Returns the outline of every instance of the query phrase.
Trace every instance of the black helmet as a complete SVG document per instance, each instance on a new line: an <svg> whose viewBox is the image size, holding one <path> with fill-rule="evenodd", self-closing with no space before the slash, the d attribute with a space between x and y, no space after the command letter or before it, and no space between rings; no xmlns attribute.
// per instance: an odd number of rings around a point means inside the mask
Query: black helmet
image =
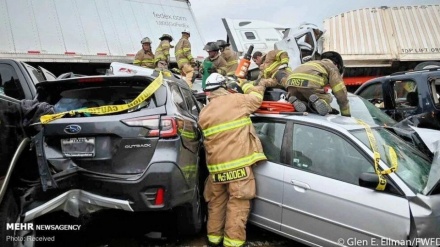
<svg viewBox="0 0 440 247"><path fill-rule="evenodd" d="M231 44L228 43L224 40L217 40L217 42L216 42L219 47L222 48L229 46Z"/></svg>
<svg viewBox="0 0 440 247"><path fill-rule="evenodd" d="M165 39L169 40L169 42L172 42L173 40L172 36L168 34L163 34L159 39L160 41L161 39L161 41Z"/></svg>
<svg viewBox="0 0 440 247"><path fill-rule="evenodd" d="M326 51L328 52L324 52L321 56L321 60L324 59L328 59L335 63L338 68L339 71L341 75L344 73L344 65L342 57L338 52L332 51Z"/></svg>
<svg viewBox="0 0 440 247"><path fill-rule="evenodd" d="M220 49L216 42L209 42L205 45L204 50L209 52L210 51L219 51Z"/></svg>
<svg viewBox="0 0 440 247"><path fill-rule="evenodd" d="M242 94L244 93L241 87L235 82L230 82L229 84L228 82L226 86L229 91L232 91L238 93L242 93Z"/></svg>

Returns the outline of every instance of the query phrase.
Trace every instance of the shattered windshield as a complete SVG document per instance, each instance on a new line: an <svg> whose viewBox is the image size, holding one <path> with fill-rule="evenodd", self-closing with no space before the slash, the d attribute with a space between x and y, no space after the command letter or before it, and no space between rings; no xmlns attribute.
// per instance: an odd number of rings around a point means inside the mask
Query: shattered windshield
<svg viewBox="0 0 440 247"><path fill-rule="evenodd" d="M394 126L397 122L367 100L363 98L353 94L349 94L348 96L350 108L351 116L360 119L369 124L374 124L382 126ZM332 107L339 110L339 107L335 99L331 103Z"/></svg>
<svg viewBox="0 0 440 247"><path fill-rule="evenodd" d="M100 106L128 104L133 100L145 89L144 87L122 86L115 86L111 87L95 87L62 91L61 98L55 103L54 108L56 113L84 108L101 107ZM154 94L151 97L143 102L134 109L133 110L144 108L155 108L156 106L154 102Z"/></svg>
<svg viewBox="0 0 440 247"><path fill-rule="evenodd" d="M391 167L390 156L388 151L390 146L393 148L396 154L398 167L397 168L396 173L411 189L417 193L422 193L427 184L428 179L431 167L431 160L422 153L409 145L401 139L387 130L381 128L371 129L376 140L379 153L382 161L390 167ZM355 130L351 131L353 135L367 146L371 150L370 144L365 130Z"/></svg>

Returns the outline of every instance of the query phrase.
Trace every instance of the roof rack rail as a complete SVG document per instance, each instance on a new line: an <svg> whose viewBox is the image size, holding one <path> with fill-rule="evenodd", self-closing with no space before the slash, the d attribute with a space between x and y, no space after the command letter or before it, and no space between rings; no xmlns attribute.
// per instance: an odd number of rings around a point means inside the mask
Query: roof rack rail
<svg viewBox="0 0 440 247"><path fill-rule="evenodd" d="M440 71L440 67L434 67L436 68L423 69L417 70L403 71L397 72L390 74L392 76L397 75L401 75L411 73L417 72L428 71Z"/></svg>

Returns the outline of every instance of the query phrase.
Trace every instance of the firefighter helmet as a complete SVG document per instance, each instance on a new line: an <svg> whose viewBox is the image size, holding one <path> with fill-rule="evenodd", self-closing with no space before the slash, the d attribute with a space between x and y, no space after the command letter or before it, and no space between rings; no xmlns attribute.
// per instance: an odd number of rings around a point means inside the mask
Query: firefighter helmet
<svg viewBox="0 0 440 247"><path fill-rule="evenodd" d="M243 95L243 91L242 89L239 85L238 83L234 82L229 82L231 83L227 83L226 88L227 86L228 91L231 91L235 93L242 93Z"/></svg>
<svg viewBox="0 0 440 247"><path fill-rule="evenodd" d="M182 32L182 34L185 33L189 35L190 35L190 30L188 29L184 29Z"/></svg>
<svg viewBox="0 0 440 247"><path fill-rule="evenodd" d="M161 39L161 41L165 39L169 40L169 42L172 42L173 41L173 37L171 35L167 34L163 34L159 39L160 41Z"/></svg>
<svg viewBox="0 0 440 247"><path fill-rule="evenodd" d="M220 74L218 73L211 73L206 80L206 82L204 91L213 91L221 87L226 87L226 78Z"/></svg>
<svg viewBox="0 0 440 247"><path fill-rule="evenodd" d="M341 75L344 73L344 65L342 57L338 52L332 51L326 51L328 52L324 52L321 56L321 60L324 59L328 59L332 61L337 67Z"/></svg>
<svg viewBox="0 0 440 247"><path fill-rule="evenodd" d="M141 44L148 43L152 44L150 43L152 43L150 39L148 37L144 37L141 41Z"/></svg>
<svg viewBox="0 0 440 247"><path fill-rule="evenodd" d="M224 40L217 40L217 42L216 42L219 47L223 48L228 46L231 45Z"/></svg>
<svg viewBox="0 0 440 247"><path fill-rule="evenodd" d="M209 52L210 51L219 51L220 49L216 42L209 42L205 45L204 50Z"/></svg>

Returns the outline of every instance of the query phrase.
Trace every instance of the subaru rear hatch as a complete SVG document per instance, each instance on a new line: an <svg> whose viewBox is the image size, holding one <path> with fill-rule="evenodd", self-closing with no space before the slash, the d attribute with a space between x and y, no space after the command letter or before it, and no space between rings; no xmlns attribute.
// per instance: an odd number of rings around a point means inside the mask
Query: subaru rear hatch
<svg viewBox="0 0 440 247"><path fill-rule="evenodd" d="M139 100L139 97L152 82L153 78L142 76L101 76L97 77L87 77L39 83L38 87L39 99L53 104L56 113L68 112L74 110L100 107L101 115L96 115L87 111L82 113L66 114L61 118L44 124L45 155L48 162L55 171L55 173L70 170L77 170L110 176L119 176L141 174L147 167L154 154L159 138L176 138L176 128L174 120L166 117L166 109L167 89L163 84L149 97L144 100ZM130 105L129 109L118 112L119 106Z"/></svg>

